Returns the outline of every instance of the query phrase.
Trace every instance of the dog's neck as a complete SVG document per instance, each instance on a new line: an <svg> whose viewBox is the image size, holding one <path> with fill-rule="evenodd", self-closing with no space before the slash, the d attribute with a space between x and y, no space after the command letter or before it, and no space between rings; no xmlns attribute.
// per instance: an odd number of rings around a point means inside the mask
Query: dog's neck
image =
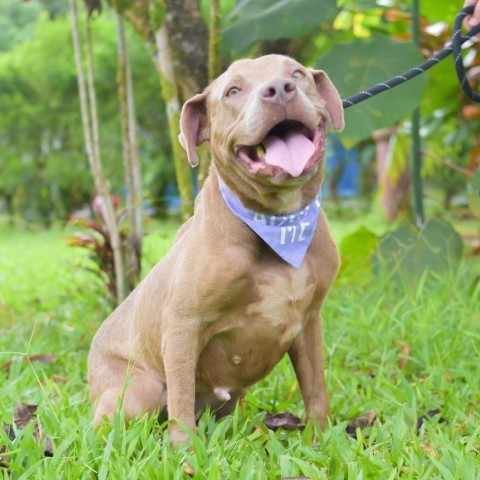
<svg viewBox="0 0 480 480"><path fill-rule="evenodd" d="M233 177L225 170L223 165L212 162L209 174L210 179L217 184L217 177L222 179L231 192L239 199L246 208L255 212L267 215L286 215L294 213L310 204L317 197L323 178L323 168L319 168L317 172L305 183L297 185L269 185L261 183L258 180L254 181L241 171L236 172L237 177Z"/></svg>
<svg viewBox="0 0 480 480"><path fill-rule="evenodd" d="M221 177L217 175L219 191L226 205L232 213L252 230L273 250L286 262L295 268L300 268L315 232L321 205L321 192L319 191L313 201L300 210L284 215L269 215L256 212L247 208L235 194L229 189Z"/></svg>

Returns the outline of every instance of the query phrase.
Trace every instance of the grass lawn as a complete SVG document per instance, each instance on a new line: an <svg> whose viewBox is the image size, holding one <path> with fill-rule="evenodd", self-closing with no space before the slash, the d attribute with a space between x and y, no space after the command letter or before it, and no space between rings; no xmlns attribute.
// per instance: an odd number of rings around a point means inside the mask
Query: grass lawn
<svg viewBox="0 0 480 480"><path fill-rule="evenodd" d="M202 416L192 448L171 449L165 425L144 417L125 426L119 415L112 428L97 436L91 428L91 411L86 381L86 359L91 337L112 308L100 285L82 267L82 253L64 245L64 231L12 231L0 223L0 421L12 424L14 408L18 402L37 404L42 433L52 440L54 457L44 457L44 447L32 438L33 423L17 433L12 442L0 428L0 444L6 447L11 473L0 467L4 479L185 479L277 479L295 477L339 479L480 479L480 310L479 261L467 260L457 273L409 291L369 275L340 276L324 307L326 374L331 403L330 423L323 433L310 424L302 431L269 431L262 422L265 411L288 411L301 416L303 406L292 369L285 358L266 379L252 388L245 398L245 416L238 407L234 414L216 423L208 413ZM176 225L162 226L145 241L145 264L151 266L169 246ZM344 432L348 422L373 410L377 419L353 437ZM55 354L54 362L28 361L25 354ZM348 225L332 221L333 230L338 237L352 228ZM436 414L417 428L418 418L434 410Z"/></svg>

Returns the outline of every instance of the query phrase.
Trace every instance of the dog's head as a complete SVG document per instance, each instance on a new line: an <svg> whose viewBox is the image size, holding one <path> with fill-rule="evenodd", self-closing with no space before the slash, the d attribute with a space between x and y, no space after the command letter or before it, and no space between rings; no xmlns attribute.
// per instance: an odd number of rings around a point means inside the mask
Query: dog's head
<svg viewBox="0 0 480 480"><path fill-rule="evenodd" d="M325 72L306 68L291 58L279 55L268 55L252 60L248 59L236 61L202 93L195 96L185 103L182 111L180 140L187 152L191 165L199 163L195 147L210 139L214 164L219 174L232 191L238 195L246 205L260 211L280 213L296 210L311 201L318 191L323 173L323 160L326 135L330 127L340 131L344 125L342 103L338 93Z"/></svg>

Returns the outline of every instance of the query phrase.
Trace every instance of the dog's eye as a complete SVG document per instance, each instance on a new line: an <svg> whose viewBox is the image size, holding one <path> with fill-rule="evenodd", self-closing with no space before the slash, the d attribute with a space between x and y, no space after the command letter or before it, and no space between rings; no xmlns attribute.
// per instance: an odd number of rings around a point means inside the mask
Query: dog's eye
<svg viewBox="0 0 480 480"><path fill-rule="evenodd" d="M297 79L304 79L306 75L300 70L296 70L291 74L292 78Z"/></svg>
<svg viewBox="0 0 480 480"><path fill-rule="evenodd" d="M226 94L227 97L231 97L238 94L241 91L240 88L234 86L229 89Z"/></svg>

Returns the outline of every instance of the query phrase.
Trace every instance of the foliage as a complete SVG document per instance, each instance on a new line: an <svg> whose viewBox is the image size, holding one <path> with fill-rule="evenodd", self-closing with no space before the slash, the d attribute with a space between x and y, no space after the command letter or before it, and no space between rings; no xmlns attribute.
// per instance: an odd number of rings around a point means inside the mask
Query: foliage
<svg viewBox="0 0 480 480"><path fill-rule="evenodd" d="M239 407L233 414L217 422L209 413L201 416L197 435L193 437L194 448L172 449L164 423L143 417L125 425L119 415L112 427L96 435L91 426L91 411L86 383L86 359L91 337L109 312L109 303L99 295L91 276L78 267L79 252L64 246L60 231L16 232L1 227L2 242L0 246L0 365L12 360L9 374L0 367L0 421L13 424L12 413L18 401L39 405L37 413L43 432L53 443L53 457L47 458L32 436L33 426L29 425L11 441L0 428L0 444L7 445L12 479L29 478L55 479L60 478L199 479L267 479L304 476L315 478L407 478L429 480L440 478L477 478L480 474L478 454L480 416L478 410L479 387L478 344L480 340L478 302L480 287L471 288L480 266L473 263L463 264L459 272L408 295L399 287L394 288L382 277L365 285L350 281L333 287L324 308L325 362L331 409L330 423L324 433L308 424L303 432L268 431L263 424L264 411L289 411L303 415L300 393L287 358L273 372L246 395L244 414ZM378 419L354 438L346 433L347 424L352 418L375 410ZM24 353L31 355L53 351L58 358L50 363L24 361ZM417 430L417 419L436 409L442 410ZM164 253L171 238L157 252ZM335 230L349 226L333 223ZM192 478L184 470L189 463Z"/></svg>
<svg viewBox="0 0 480 480"><path fill-rule="evenodd" d="M480 138L478 134L480 109L461 93L456 76L453 72L452 61L443 61L429 72L429 86L422 105L423 123L422 129L425 148L422 175L443 192L443 205L449 208L454 195L465 195L466 180L480 165ZM441 21L446 23L437 23L437 31L435 35L429 33L430 25L426 20L422 27L422 49L428 56L439 50L450 41L452 32L451 26L460 6L449 3L433 8L433 2L422 2L422 13L431 22ZM478 82L477 72L480 65L480 56L475 54L475 44L465 56L468 77L470 82Z"/></svg>
<svg viewBox="0 0 480 480"><path fill-rule="evenodd" d="M37 2L28 2L28 4L14 0L3 0L0 4L0 51L8 51L15 45L29 39L33 36L33 30L34 22L42 10L42 6Z"/></svg>
<svg viewBox="0 0 480 480"><path fill-rule="evenodd" d="M462 5L461 3L449 2L438 2L434 0L422 0L421 5L421 14L427 18L432 22L447 22L450 26L453 22L453 20L458 13Z"/></svg>
<svg viewBox="0 0 480 480"><path fill-rule="evenodd" d="M357 230L343 238L339 246L341 258L341 262L340 279L346 279L350 282L353 280L359 283L367 283L370 281L369 274L371 269L370 260L379 242L379 237L364 226L360 226Z"/></svg>
<svg viewBox="0 0 480 480"><path fill-rule="evenodd" d="M422 145L424 152L424 160L422 176L428 180L427 187L434 187L442 194L444 207L449 208L454 195L464 195L465 189L466 172L468 176L480 165L478 126L480 110L463 96L458 85L452 62L446 59L423 75L423 80L428 79L428 88L424 91L423 100L418 102L422 110ZM412 22L411 5L406 2L398 1L390 2L389 7L383 9L376 7L372 1L359 2L354 0L341 1L342 10L335 22L335 26L343 30L349 28L357 37L370 36L377 31L403 41L410 39ZM420 30L421 52L424 57L429 57L445 47L451 39L453 21L461 6L453 3L442 3L427 1L420 2L421 8ZM478 71L480 56L475 54L475 47L465 56L470 81L478 81ZM362 104L347 110L347 129L350 124L355 128L363 121L368 122L372 121L372 115L359 116L359 122L351 122L349 115L360 111ZM401 86L388 94L402 101ZM387 103L380 103L382 110L389 110L395 105ZM381 94L377 99L367 101L363 105L370 106L385 94Z"/></svg>
<svg viewBox="0 0 480 480"><path fill-rule="evenodd" d="M335 0L322 0L322 8L318 8L318 2L314 0L240 0L235 7L224 19L226 26L223 32L224 49L233 57L243 53L253 44L261 40L272 40L303 37L316 31L324 24L332 22L337 12ZM247 30L249 35L244 35Z"/></svg>
<svg viewBox="0 0 480 480"><path fill-rule="evenodd" d="M417 285L426 275L433 274L436 280L440 276L449 276L457 269L462 257L463 249L463 242L459 234L448 224L439 220L429 220L419 232L412 226L407 224L392 232L385 235L380 242L372 258L373 269L377 276L388 278L391 282L409 285Z"/></svg>
<svg viewBox="0 0 480 480"><path fill-rule="evenodd" d="M367 40L350 42L345 44L335 46L329 50L327 54L316 61L316 66L327 71L343 98L347 97L366 89L384 80L390 79L422 61L421 57L414 46L408 43L396 41L386 37L379 37L375 36ZM426 77L420 76L394 89L346 110L345 115L345 129L341 136L345 143L351 146L371 136L372 132L387 126L392 125L409 115L421 101L426 85Z"/></svg>
<svg viewBox="0 0 480 480"><path fill-rule="evenodd" d="M5 0L0 8L0 39L5 37L0 55L0 140L3 156L0 166L0 193L8 207L29 220L43 219L47 224L55 217L66 218L68 214L90 200L92 183L86 166L77 105L77 97L71 48L69 19L65 17L65 4L52 0L19 3L12 0ZM379 4L374 0L347 0L322 2L322 8L313 0L280 1L222 0L224 65L245 52L257 53L267 40L273 49L279 40L304 63L326 69L344 97L392 76L418 62L419 58L411 44L411 4L400 0ZM343 138L350 144L369 137L373 130L405 119L414 105L422 104L425 162L422 174L435 186L441 185L447 207L451 198L465 189L465 178L446 165L450 163L474 170L478 164L469 156L478 145L478 118L471 118L462 109L466 103L459 91L451 63L447 60L416 80L346 111L347 125ZM142 161L146 187L155 205L162 204L165 185L175 178L168 126L154 66L141 40L129 33ZM116 46L113 17L107 8L94 22L95 57L103 149L102 155L107 165L107 174L117 195L121 196L119 114L115 96ZM429 55L443 47L451 33L450 27L459 5L429 1L422 2L422 54ZM474 78L480 57L469 53L470 75ZM430 32L431 24L440 21L447 22L440 34ZM203 12L208 16L209 0L202 0ZM456 141L449 140L457 133ZM423 88L428 78L428 89Z"/></svg>
<svg viewBox="0 0 480 480"><path fill-rule="evenodd" d="M3 156L0 165L0 196L13 195L16 212L33 220L53 216L63 218L89 201L93 183L88 170L86 157L83 152L83 138L79 113L77 88L71 43L70 20L61 14L53 20L44 14L36 21L32 38L16 45L6 52L0 52L0 142ZM173 165L166 160L169 153L168 138L156 74L143 44L129 32L133 74L137 89L135 93L141 150L149 181L153 182L161 170L164 184L173 178ZM107 15L93 21L93 33L95 41L94 58L98 88L97 93L101 120L101 135L104 145L102 154L106 164L107 174L116 192L120 194L123 181L120 173L122 169L119 110L116 95L116 39L114 25ZM162 185L153 184L152 193L155 199L160 198Z"/></svg>
<svg viewBox="0 0 480 480"><path fill-rule="evenodd" d="M224 39L225 50L231 56L238 56L258 41L302 38L318 45L316 49L305 46L311 55L305 61L326 70L344 98L403 72L423 60L417 49L411 42L394 40L386 36L396 33L398 25L387 24L384 17L389 10L378 6L374 1L361 2L343 1L339 13L334 2L323 2L321 9L316 8L315 0L304 0L284 2L242 0L225 18ZM393 124L407 117L421 101L427 84L427 77L423 76L346 111L346 128L342 136L347 145L351 146L369 137L373 131ZM335 16L334 31L330 26ZM327 39L326 43L319 38Z"/></svg>
<svg viewBox="0 0 480 480"><path fill-rule="evenodd" d="M114 299L117 299L117 277L115 273L114 262L114 258L110 231L109 231L101 198L97 195L92 203L93 218L87 218L83 215L77 214L72 215L68 225L76 227L77 231L67 238L67 242L68 246L85 248L89 253L89 259L95 264L93 268L88 268L88 270L97 275L104 284ZM119 200L116 196L111 198L115 209L115 215L119 229L122 255L126 257L125 252L128 240L127 227L121 228L126 216L126 211L119 209ZM133 289L133 278L129 286L129 291Z"/></svg>

